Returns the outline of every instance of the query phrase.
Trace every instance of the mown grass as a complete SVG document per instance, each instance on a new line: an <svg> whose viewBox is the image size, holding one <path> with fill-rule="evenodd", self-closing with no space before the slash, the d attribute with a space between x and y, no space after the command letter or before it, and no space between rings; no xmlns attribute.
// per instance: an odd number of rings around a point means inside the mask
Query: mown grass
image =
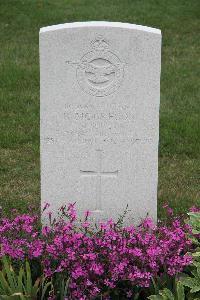
<svg viewBox="0 0 200 300"><path fill-rule="evenodd" d="M44 0L0 0L0 39L1 43L0 54L0 203L6 213L10 213L11 208L17 208L21 211L26 211L30 204L34 204L39 208L40 199L39 156L39 69L38 36L39 28L48 25L75 21L96 20L103 20L127 22L161 28L163 36L161 91L160 126L159 181L158 195L159 201L159 215L162 216L162 203L167 202L178 211L184 211L193 204L200 205L200 66L200 0L168 0L164 1L154 0Z"/></svg>

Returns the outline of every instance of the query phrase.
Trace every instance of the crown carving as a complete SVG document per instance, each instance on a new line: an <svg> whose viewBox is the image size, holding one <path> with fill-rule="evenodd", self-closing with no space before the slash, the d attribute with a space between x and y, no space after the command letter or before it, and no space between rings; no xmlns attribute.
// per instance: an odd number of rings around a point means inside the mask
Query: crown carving
<svg viewBox="0 0 200 300"><path fill-rule="evenodd" d="M109 49L109 45L105 38L102 36L97 36L91 43L92 48L97 51L105 51Z"/></svg>

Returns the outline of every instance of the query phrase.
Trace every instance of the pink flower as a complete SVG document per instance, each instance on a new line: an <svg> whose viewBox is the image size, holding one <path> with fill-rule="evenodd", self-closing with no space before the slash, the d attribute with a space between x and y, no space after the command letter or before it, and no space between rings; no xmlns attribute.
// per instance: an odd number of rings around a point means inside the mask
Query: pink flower
<svg viewBox="0 0 200 300"><path fill-rule="evenodd" d="M75 204L70 204L61 208L62 216L53 222L49 226L45 226L39 229L38 218L27 214L12 216L12 218L6 218L0 219L0 241L1 245L0 256L4 255L8 255L17 262L26 258L30 260L36 260L44 271L45 276L52 277L59 272L66 278L70 278L68 292L68 300L79 299L93 299L100 296L104 290L103 300L109 299L109 294L120 285L121 286L119 292L122 298L128 297L132 297L132 290L135 286L142 287L149 287L152 277L158 277L162 275L163 269L167 270L168 276L173 276L183 271L192 261L192 257L187 254L192 248L191 241L188 236L192 234L191 227L184 223L181 218L171 216L166 225L160 221L156 226L150 218L146 218L138 227L134 226L120 227L112 220L101 222L95 228L87 219L90 213L86 212L82 223L77 218Z"/></svg>

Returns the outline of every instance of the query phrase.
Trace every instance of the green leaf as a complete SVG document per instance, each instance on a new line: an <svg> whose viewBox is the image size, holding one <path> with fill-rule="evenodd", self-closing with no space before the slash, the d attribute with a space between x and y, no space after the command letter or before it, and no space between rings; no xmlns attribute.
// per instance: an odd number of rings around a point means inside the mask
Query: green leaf
<svg viewBox="0 0 200 300"><path fill-rule="evenodd" d="M190 291L191 293L195 293L199 291L200 291L200 286L194 286Z"/></svg>
<svg viewBox="0 0 200 300"><path fill-rule="evenodd" d="M32 295L35 295L36 296L39 290L39 286L41 282L41 278L38 278L35 282L33 287L32 288Z"/></svg>
<svg viewBox="0 0 200 300"><path fill-rule="evenodd" d="M193 266L197 267L196 268L200 267L200 263L198 261L194 260L193 262Z"/></svg>
<svg viewBox="0 0 200 300"><path fill-rule="evenodd" d="M10 287L13 292L16 291L17 287L17 283L16 281L15 274L11 266L8 261L7 257L5 255L2 259L3 263L3 267L5 271L7 279L8 279L8 282Z"/></svg>
<svg viewBox="0 0 200 300"><path fill-rule="evenodd" d="M45 295L47 290L49 287L50 285L51 287L52 283L51 281L46 283L45 284L45 279L43 279L42 288L42 293L41 300L44 300L45 299Z"/></svg>
<svg viewBox="0 0 200 300"><path fill-rule="evenodd" d="M19 297L21 299L26 299L23 294L24 293L18 292L13 294L12 293L11 297L17 297L18 298Z"/></svg>
<svg viewBox="0 0 200 300"><path fill-rule="evenodd" d="M134 300L138 300L140 296L139 292L138 294L137 292L134 296Z"/></svg>
<svg viewBox="0 0 200 300"><path fill-rule="evenodd" d="M15 300L19 300L19 298L23 300L27 299L25 298L24 297L21 293L16 293L14 294L7 296L9 295L1 295L1 298L0 299L7 300L12 300L10 299Z"/></svg>
<svg viewBox="0 0 200 300"><path fill-rule="evenodd" d="M194 244L199 245L200 244L198 240L198 239L193 236L190 238L193 243Z"/></svg>
<svg viewBox="0 0 200 300"><path fill-rule="evenodd" d="M26 286L25 284L26 294L28 294L30 297L32 293L32 282L31 273L30 266L27 260L26 263Z"/></svg>
<svg viewBox="0 0 200 300"><path fill-rule="evenodd" d="M163 300L163 297L159 295L151 295L153 296L149 296L148 299L153 300Z"/></svg>
<svg viewBox="0 0 200 300"><path fill-rule="evenodd" d="M200 217L200 213L198 212L188 212L187 215L190 215L188 216L192 217L196 219L199 219Z"/></svg>
<svg viewBox="0 0 200 300"><path fill-rule="evenodd" d="M200 230L194 229L192 229L192 233L198 235L196 234L200 234Z"/></svg>
<svg viewBox="0 0 200 300"><path fill-rule="evenodd" d="M63 296L65 300L65 298L66 298L69 285L70 277L66 282Z"/></svg>
<svg viewBox="0 0 200 300"><path fill-rule="evenodd" d="M191 255L194 257L200 257L200 252L196 252Z"/></svg>
<svg viewBox="0 0 200 300"><path fill-rule="evenodd" d="M199 278L195 278L199 281L199 287L200 285L200 266L198 266L197 269L197 277Z"/></svg>
<svg viewBox="0 0 200 300"><path fill-rule="evenodd" d="M31 274L31 270L29 264L27 260L25 267L25 270L21 267L19 271L19 274L16 274L12 267L12 266L6 256L2 258L3 266L3 271L0 271L0 299L14 299L19 300L19 299L23 300L27 299L27 297L30 299L36 299L37 297L38 292L40 283L40 279L37 279L34 285L33 284Z"/></svg>
<svg viewBox="0 0 200 300"><path fill-rule="evenodd" d="M197 270L198 269L193 269L195 270L191 270L191 272L194 277L198 277ZM188 278L188 277L187 276L187 278Z"/></svg>
<svg viewBox="0 0 200 300"><path fill-rule="evenodd" d="M163 296L164 299L169 300L167 299L171 300L174 300L174 297L171 291L170 290L165 288L165 289L159 292L160 295Z"/></svg>
<svg viewBox="0 0 200 300"><path fill-rule="evenodd" d="M8 294L8 295L12 294L12 291L8 283L5 278L3 273L1 271L0 273L0 281L2 288L2 294Z"/></svg>
<svg viewBox="0 0 200 300"><path fill-rule="evenodd" d="M182 283L180 282L178 282L177 285L176 289L177 291L177 296L178 300L184 300L185 298L184 287Z"/></svg>
<svg viewBox="0 0 200 300"><path fill-rule="evenodd" d="M195 287L197 284L197 283L196 279L189 277L182 279L182 283L183 285L188 287L191 288Z"/></svg>
<svg viewBox="0 0 200 300"><path fill-rule="evenodd" d="M11 300L12 297L12 300L18 300L18 296L10 296L4 295L0 295L0 299L5 300Z"/></svg>
<svg viewBox="0 0 200 300"><path fill-rule="evenodd" d="M23 284L23 280L24 272L22 267L21 267L19 272L18 279L18 290L19 292L23 292L23 287L24 289Z"/></svg>

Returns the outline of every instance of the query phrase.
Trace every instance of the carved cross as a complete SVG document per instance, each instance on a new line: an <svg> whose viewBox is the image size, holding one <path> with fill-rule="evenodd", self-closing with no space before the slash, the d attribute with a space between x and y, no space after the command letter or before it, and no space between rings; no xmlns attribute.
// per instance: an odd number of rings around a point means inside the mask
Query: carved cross
<svg viewBox="0 0 200 300"><path fill-rule="evenodd" d="M91 176L96 177L96 198L95 211L93 212L100 212L102 211L101 194L101 189L102 185L101 178L104 177L117 177L118 175L118 170L114 171L106 172L108 171L102 171L102 150L96 150L97 154L98 163L98 167L97 170L80 170L81 176L88 177L89 177Z"/></svg>

